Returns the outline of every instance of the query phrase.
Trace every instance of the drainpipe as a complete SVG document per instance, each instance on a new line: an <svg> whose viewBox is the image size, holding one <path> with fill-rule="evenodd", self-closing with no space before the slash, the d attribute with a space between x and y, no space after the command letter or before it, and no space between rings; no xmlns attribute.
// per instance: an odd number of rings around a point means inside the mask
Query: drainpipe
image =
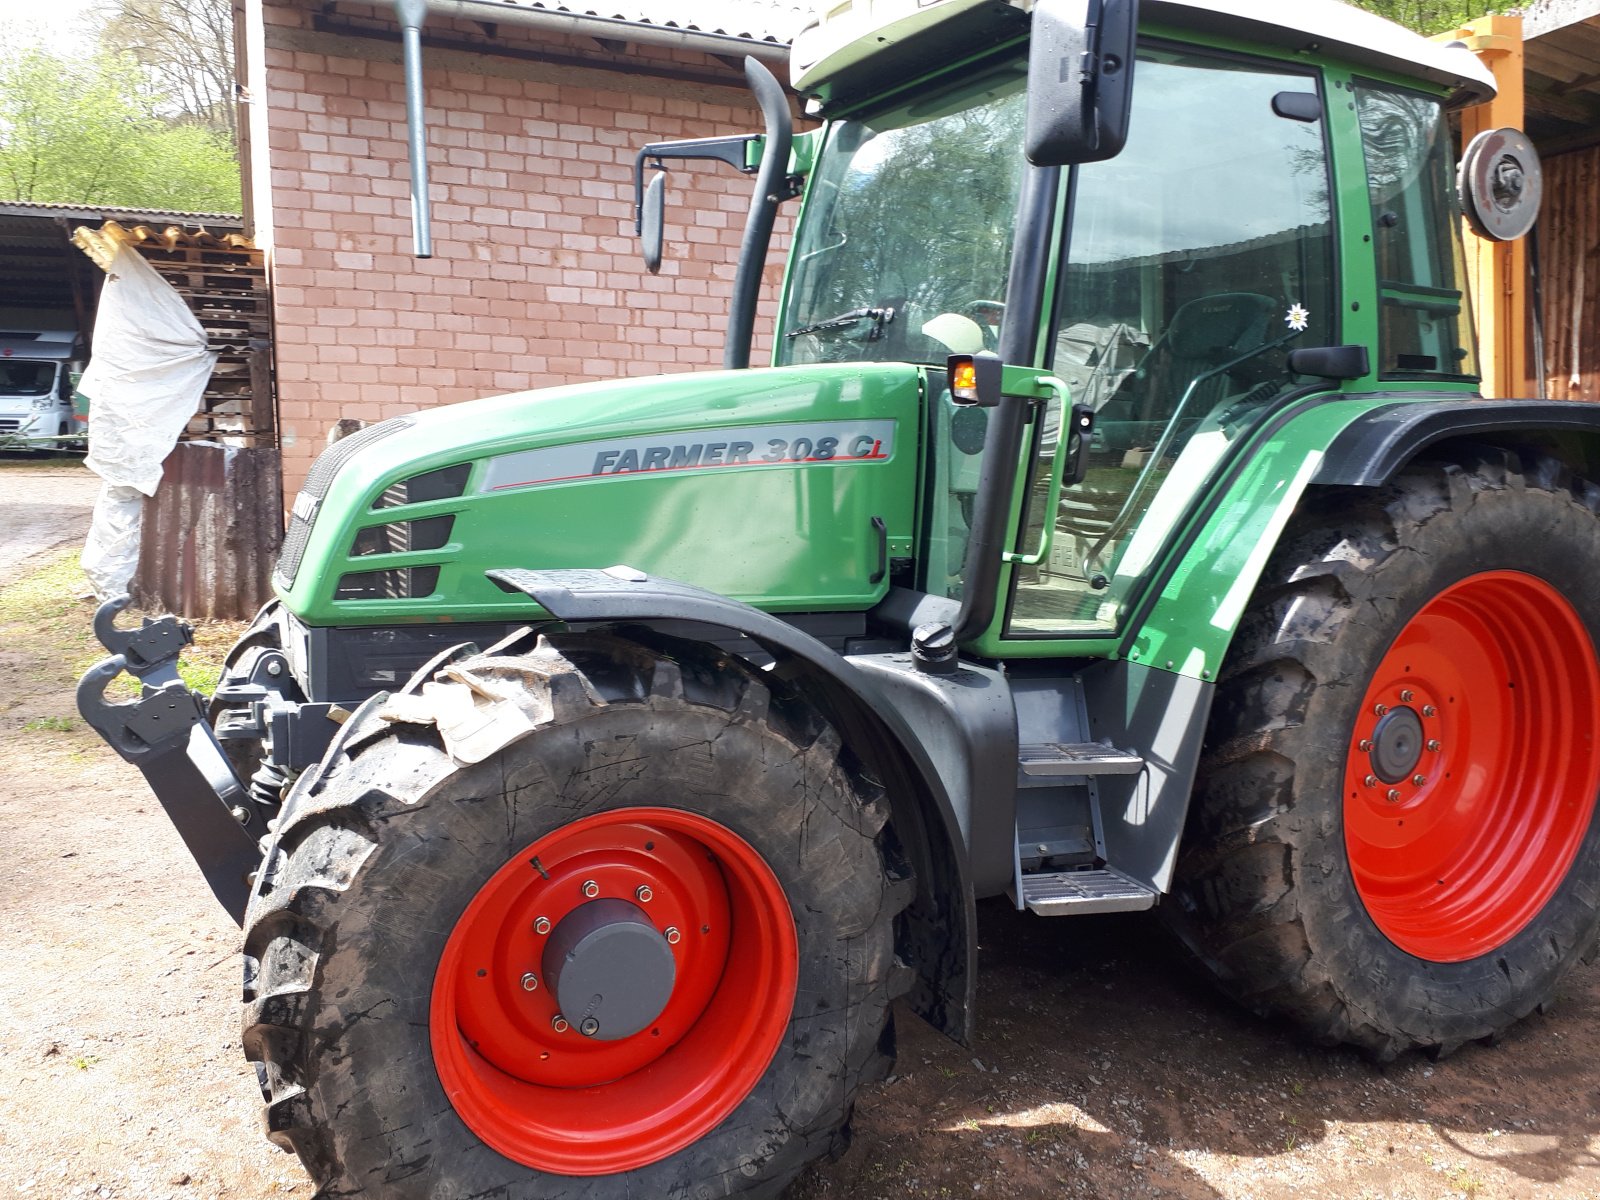
<svg viewBox="0 0 1600 1200"><path fill-rule="evenodd" d="M750 56L784 66L788 61L790 46L729 35L634 24L623 20L529 8L502 0L394 0L394 9L402 32L410 169L414 254L420 258L432 257L421 46L421 30L430 12L439 17L484 23L515 24L557 33L692 50L716 56Z"/></svg>
<svg viewBox="0 0 1600 1200"><path fill-rule="evenodd" d="M428 169L427 165L423 75L421 53L421 30L428 13L427 0L395 0L395 11L401 27L403 50L411 188L411 208L414 255L419 258L432 258Z"/></svg>

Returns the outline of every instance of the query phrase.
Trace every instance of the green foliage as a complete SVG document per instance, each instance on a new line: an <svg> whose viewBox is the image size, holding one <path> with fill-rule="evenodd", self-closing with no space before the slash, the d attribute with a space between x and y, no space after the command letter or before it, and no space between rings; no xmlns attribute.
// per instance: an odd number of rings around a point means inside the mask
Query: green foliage
<svg viewBox="0 0 1600 1200"><path fill-rule="evenodd" d="M29 720L23 724L24 732L71 732L75 727L75 723L72 718L61 716L49 716Z"/></svg>
<svg viewBox="0 0 1600 1200"><path fill-rule="evenodd" d="M1357 6L1395 21L1425 35L1431 35L1447 32L1473 19L1499 11L1496 5L1480 0L1348 0Z"/></svg>
<svg viewBox="0 0 1600 1200"><path fill-rule="evenodd" d="M106 52L79 60L35 46L0 59L0 194L9 199L203 211L238 211L241 197L238 167L229 138L189 122L167 120L165 97L146 86L138 65L130 56Z"/></svg>

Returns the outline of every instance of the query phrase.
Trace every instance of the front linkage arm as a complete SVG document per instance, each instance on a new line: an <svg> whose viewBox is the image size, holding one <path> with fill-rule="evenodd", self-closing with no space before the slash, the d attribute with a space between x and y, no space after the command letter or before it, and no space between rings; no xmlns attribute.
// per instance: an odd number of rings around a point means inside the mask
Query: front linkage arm
<svg viewBox="0 0 1600 1200"><path fill-rule="evenodd" d="M79 713L124 759L139 768L186 844L221 905L241 925L260 853L256 840L241 823L238 814L247 811L246 792L205 719L204 698L188 689L176 672L179 653L192 639L192 628L171 616L145 620L138 630L117 629L114 618L130 603L126 595L102 603L94 618L95 634L111 654L86 672L76 688ZM137 700L119 703L105 699L106 687L124 670L141 681L143 695Z"/></svg>

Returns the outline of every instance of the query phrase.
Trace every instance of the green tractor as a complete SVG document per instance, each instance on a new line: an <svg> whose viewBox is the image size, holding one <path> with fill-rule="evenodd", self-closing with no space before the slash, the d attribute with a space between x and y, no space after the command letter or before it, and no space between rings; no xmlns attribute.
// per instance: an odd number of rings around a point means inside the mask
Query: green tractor
<svg viewBox="0 0 1600 1200"><path fill-rule="evenodd" d="M1492 1037L1542 1004L1594 945L1600 914L1600 592L1600 409L1481 398L1462 267L1448 113L1494 88L1477 59L1330 0L903 1L820 19L794 44L794 82L823 123L793 135L781 87L751 65L766 133L645 147L638 186L647 260L662 256L660 165L709 157L756 175L723 372L557 387L390 419L331 445L295 501L271 602L232 651L215 697L188 692L174 670L187 631L171 617L120 630L113 601L96 618L111 656L79 685L83 715L146 775L244 936L244 1048L259 1070L271 1139L297 1152L325 1195L565 1197L774 1196L812 1159L843 1146L855 1096L892 1063L894 1000L959 1041L974 1027L975 900L1003 896L1042 918L1154 908L1198 963L1240 1002L1381 1058ZM1465 190L1496 233L1526 226L1537 165L1509 133ZM757 284L776 211L800 198L771 367L747 370ZM143 680L141 700L109 704L104 686L122 669Z"/></svg>

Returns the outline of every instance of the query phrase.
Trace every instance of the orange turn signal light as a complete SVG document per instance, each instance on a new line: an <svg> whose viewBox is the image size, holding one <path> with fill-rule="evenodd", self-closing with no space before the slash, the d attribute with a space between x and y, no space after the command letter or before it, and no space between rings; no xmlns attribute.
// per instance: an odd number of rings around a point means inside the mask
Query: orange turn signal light
<svg viewBox="0 0 1600 1200"><path fill-rule="evenodd" d="M992 407L999 403L1001 388L1001 360L993 352L983 351L975 354L955 354L947 357L947 378L952 402L958 405Z"/></svg>
<svg viewBox="0 0 1600 1200"><path fill-rule="evenodd" d="M975 365L969 356L953 356L950 361L949 370L949 380L951 392L956 399L971 402L977 401L977 373Z"/></svg>

